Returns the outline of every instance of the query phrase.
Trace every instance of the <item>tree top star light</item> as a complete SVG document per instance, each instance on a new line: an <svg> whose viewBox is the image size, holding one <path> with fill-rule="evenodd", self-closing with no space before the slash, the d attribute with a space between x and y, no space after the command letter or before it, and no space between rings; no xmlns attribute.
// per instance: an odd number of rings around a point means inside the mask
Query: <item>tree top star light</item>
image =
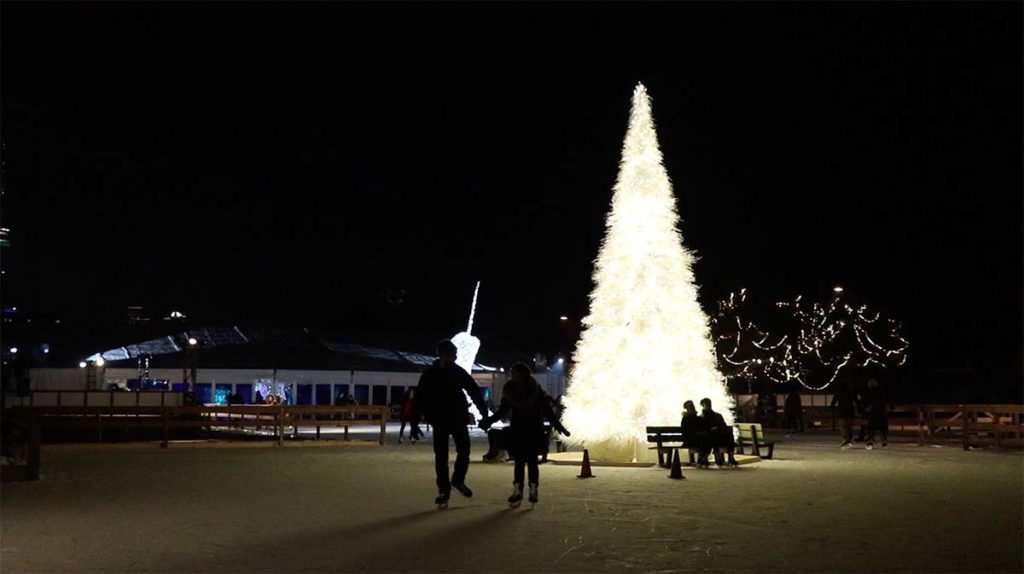
<svg viewBox="0 0 1024 574"><path fill-rule="evenodd" d="M638 85L633 93L631 113L604 238L595 266L590 312L583 320L583 332L574 355L575 363L565 401L565 424L573 433L570 440L589 449L595 460L646 460L645 426L678 425L684 401L708 398L731 425L733 401L716 366L716 357L705 314L699 306L692 268L694 256L684 248L678 226L679 219L670 181L662 162L651 112L651 102L643 85Z"/></svg>

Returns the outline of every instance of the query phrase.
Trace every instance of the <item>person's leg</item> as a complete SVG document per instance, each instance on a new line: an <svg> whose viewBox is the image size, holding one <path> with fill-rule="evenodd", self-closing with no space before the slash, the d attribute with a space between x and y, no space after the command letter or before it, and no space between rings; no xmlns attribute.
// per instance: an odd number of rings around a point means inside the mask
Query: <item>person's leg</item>
<svg viewBox="0 0 1024 574"><path fill-rule="evenodd" d="M514 457L514 483L521 486L524 481L524 468L527 462L525 457L518 455Z"/></svg>
<svg viewBox="0 0 1024 574"><path fill-rule="evenodd" d="M882 446L887 446L887 441L888 425L887 416L883 414L880 418L879 425L879 432L881 436L881 440Z"/></svg>
<svg viewBox="0 0 1024 574"><path fill-rule="evenodd" d="M448 472L448 438L449 434L446 429L438 428L435 424L433 438L433 445L435 457L435 462L436 482L439 492L445 493L450 491L451 487L451 483Z"/></svg>
<svg viewBox="0 0 1024 574"><path fill-rule="evenodd" d="M414 419L410 421L410 438L414 441L419 441L422 437L422 433L418 425L418 420Z"/></svg>
<svg viewBox="0 0 1024 574"><path fill-rule="evenodd" d="M537 457L538 456L532 455L527 458L526 462L528 473L529 483L535 485L539 483L539 467Z"/></svg>
<svg viewBox="0 0 1024 574"><path fill-rule="evenodd" d="M406 419L402 418L401 420L400 418L400 431L398 437L398 442L402 442L403 437L406 424ZM410 428L410 432L411 434L411 430Z"/></svg>
<svg viewBox="0 0 1024 574"><path fill-rule="evenodd" d="M451 481L453 484L464 485L466 475L468 470L470 453L470 443L467 425L460 424L450 430L452 436L455 443L456 451L456 458L452 474Z"/></svg>
<svg viewBox="0 0 1024 574"><path fill-rule="evenodd" d="M844 416L841 421L843 440L844 444L848 444L852 442L853 428L853 420L852 416Z"/></svg>

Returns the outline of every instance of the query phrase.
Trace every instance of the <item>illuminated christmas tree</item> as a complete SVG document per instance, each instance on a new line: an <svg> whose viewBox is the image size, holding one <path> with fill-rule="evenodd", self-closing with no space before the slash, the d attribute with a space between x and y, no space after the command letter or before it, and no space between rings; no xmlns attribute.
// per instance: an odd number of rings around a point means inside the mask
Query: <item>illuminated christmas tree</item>
<svg viewBox="0 0 1024 574"><path fill-rule="evenodd" d="M564 423L573 434L570 440L589 449L593 459L615 461L649 458L645 426L678 425L684 401L709 398L730 424L732 402L719 371L705 313L699 306L692 268L693 255L683 247L678 227L679 219L668 174L662 164L646 88L639 84L634 91L630 119L606 228L606 234L595 265L590 313L583 321L583 331L574 356L575 363L565 400Z"/></svg>

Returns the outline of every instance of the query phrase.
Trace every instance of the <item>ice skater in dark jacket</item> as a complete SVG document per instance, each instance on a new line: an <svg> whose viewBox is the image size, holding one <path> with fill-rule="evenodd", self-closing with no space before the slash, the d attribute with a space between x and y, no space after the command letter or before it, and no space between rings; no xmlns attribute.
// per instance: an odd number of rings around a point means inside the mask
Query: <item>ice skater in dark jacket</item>
<svg viewBox="0 0 1024 574"><path fill-rule="evenodd" d="M435 501L438 505L446 505L453 487L467 497L472 497L472 492L465 483L470 457L470 444L468 432L469 416L467 394L482 414L487 412L481 391L471 376L455 363L457 353L455 345L449 340L443 340L437 344L438 359L422 374L415 392L417 412L433 427L433 442L435 457L436 482L439 493ZM453 438L456 449L456 460L450 479L448 472L448 436Z"/></svg>
<svg viewBox="0 0 1024 574"><path fill-rule="evenodd" d="M510 370L511 378L503 387L501 403L497 411L492 415L483 419L479 425L485 429L498 420L509 416L508 445L515 462L514 471L514 492L508 499L509 504L514 506L520 504L523 496L524 476L524 468L528 469L529 487L529 502L536 503L538 499L539 472L538 457L545 450L547 438L544 426L545 419L549 421L554 429L566 436L571 435L562 425L553 410L549 398L533 377L528 366L522 363L515 363Z"/></svg>

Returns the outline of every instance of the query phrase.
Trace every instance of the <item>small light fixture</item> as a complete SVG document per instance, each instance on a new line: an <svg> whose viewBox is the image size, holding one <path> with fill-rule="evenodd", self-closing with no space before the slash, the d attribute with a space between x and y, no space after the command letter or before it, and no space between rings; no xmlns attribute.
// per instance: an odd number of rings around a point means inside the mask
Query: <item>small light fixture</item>
<svg viewBox="0 0 1024 574"><path fill-rule="evenodd" d="M838 286L838 285L834 287L833 290L836 293L842 293L844 290L842 286Z"/></svg>
<svg viewBox="0 0 1024 574"><path fill-rule="evenodd" d="M197 345L198 342L196 338L192 337L191 336L188 340L188 344L191 346L193 346Z"/></svg>
<svg viewBox="0 0 1024 574"><path fill-rule="evenodd" d="M563 321L567 321L568 319L568 317L563 315L564 316L560 316L560 320Z"/></svg>
<svg viewBox="0 0 1024 574"><path fill-rule="evenodd" d="M105 362L105 360L101 357L95 361L96 366L100 366L100 367L104 366Z"/></svg>
<svg viewBox="0 0 1024 574"><path fill-rule="evenodd" d="M18 348L16 347L12 347L9 349L10 353L15 354L18 352Z"/></svg>
<svg viewBox="0 0 1024 574"><path fill-rule="evenodd" d="M81 368L85 368L87 367L87 363L84 361L80 361L79 366Z"/></svg>

